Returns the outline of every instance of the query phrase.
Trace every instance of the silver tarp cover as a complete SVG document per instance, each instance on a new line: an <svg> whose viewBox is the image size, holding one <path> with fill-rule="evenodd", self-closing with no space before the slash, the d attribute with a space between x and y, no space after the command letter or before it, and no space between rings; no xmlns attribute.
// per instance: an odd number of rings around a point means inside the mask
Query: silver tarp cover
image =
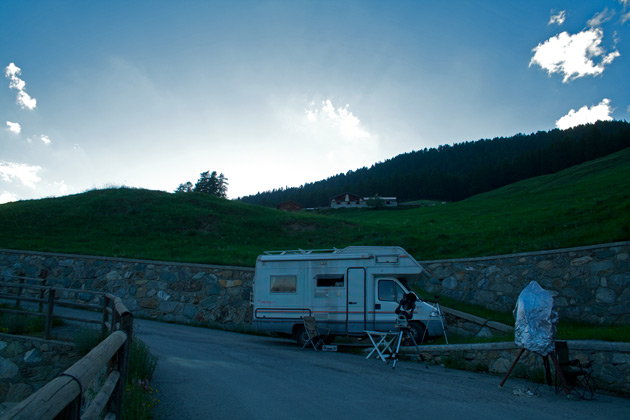
<svg viewBox="0 0 630 420"><path fill-rule="evenodd" d="M553 298L549 292L541 287L537 282L533 281L520 293L514 310L515 324L515 344L518 346L544 356L548 355L554 349L554 345L556 333L556 325L558 321L558 314L554 307L554 303Z"/></svg>

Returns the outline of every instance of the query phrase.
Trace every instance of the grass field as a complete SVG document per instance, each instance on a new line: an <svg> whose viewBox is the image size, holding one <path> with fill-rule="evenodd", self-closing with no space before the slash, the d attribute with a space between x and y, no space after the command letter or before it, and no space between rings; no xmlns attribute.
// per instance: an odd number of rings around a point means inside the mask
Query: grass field
<svg viewBox="0 0 630 420"><path fill-rule="evenodd" d="M65 197L0 204L0 248L6 248L186 262L254 266L256 257L265 250L345 247L349 245L400 245L420 260L491 255L603 243L630 239L630 148L616 154L577 166L556 174L523 181L464 201L428 207L379 210L348 210L290 213L194 193L178 194L127 188L96 190Z"/></svg>
<svg viewBox="0 0 630 420"><path fill-rule="evenodd" d="M422 260L459 257L470 257L561 248L626 240L630 239L630 148L619 153L574 167L556 174L529 179L512 185L459 202L407 210L348 210L337 213L337 217L357 224L371 231L384 233L391 242L403 246L417 258Z"/></svg>

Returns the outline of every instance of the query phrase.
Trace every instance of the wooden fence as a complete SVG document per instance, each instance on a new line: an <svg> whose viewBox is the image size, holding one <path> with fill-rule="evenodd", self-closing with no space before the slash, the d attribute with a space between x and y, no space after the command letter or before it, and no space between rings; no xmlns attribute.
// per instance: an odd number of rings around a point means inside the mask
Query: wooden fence
<svg viewBox="0 0 630 420"><path fill-rule="evenodd" d="M98 419L113 420L121 418L122 401L128 368L133 328L133 317L119 298L108 294L78 290L56 288L37 284L40 279L12 278L10 282L0 281L0 298L4 300L15 300L17 309L0 308L2 312L14 313L45 317L45 334L48 339L51 335L53 317L73 321L102 324L103 331L110 334L101 343L80 360L46 385L5 413L0 420L10 419L39 420L55 419L66 420L94 420ZM54 306L63 306L83 309L102 310L103 316L101 320L94 320L54 314ZM58 296L69 293L89 293L102 295L102 305L91 305L58 300ZM84 406L84 397L86 392L95 381L106 368L106 378L97 394L88 406ZM31 302L39 308L38 312L21 310L22 302Z"/></svg>
<svg viewBox="0 0 630 420"><path fill-rule="evenodd" d="M113 332L114 323L112 322L115 311L115 296L107 293L40 285L46 280L33 278L12 276L3 276L0 280L0 301L7 301L14 302L14 308L0 308L0 312L18 314L45 318L44 338L48 340L52 338L53 318L64 320L92 324L101 324L104 333ZM92 319L84 317L75 317L55 312L55 307L60 307L102 312L102 319ZM100 304L89 304L77 302L79 294L86 295L92 295L99 298Z"/></svg>

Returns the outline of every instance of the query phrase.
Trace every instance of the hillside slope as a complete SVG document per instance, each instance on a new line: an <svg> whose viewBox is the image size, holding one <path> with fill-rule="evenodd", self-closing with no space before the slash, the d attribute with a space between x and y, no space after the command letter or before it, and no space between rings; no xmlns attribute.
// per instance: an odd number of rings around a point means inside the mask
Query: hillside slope
<svg viewBox="0 0 630 420"><path fill-rule="evenodd" d="M350 245L401 245L419 259L468 257L576 246L630 239L630 148L618 153L553 174L525 180L460 202L414 209L328 211L322 214L290 213L194 193L178 194L123 188L91 191L66 197L0 204L0 248L35 250L147 259L253 266L257 255L266 250L344 247Z"/></svg>
<svg viewBox="0 0 630 420"><path fill-rule="evenodd" d="M345 242L356 240L353 228L346 222L304 214L296 215L197 193L175 194L137 189L121 188L91 191L66 197L9 203L0 206L0 247L9 248L162 260L242 265L254 265L256 256L266 249L309 247L330 247L338 241Z"/></svg>
<svg viewBox="0 0 630 420"><path fill-rule="evenodd" d="M572 167L558 173L529 179L455 203L402 211L371 211L342 213L347 220L376 229L392 229L391 236L397 236L397 242L405 246L420 259L451 257L466 257L560 248L618 241L630 240L630 148L603 158Z"/></svg>

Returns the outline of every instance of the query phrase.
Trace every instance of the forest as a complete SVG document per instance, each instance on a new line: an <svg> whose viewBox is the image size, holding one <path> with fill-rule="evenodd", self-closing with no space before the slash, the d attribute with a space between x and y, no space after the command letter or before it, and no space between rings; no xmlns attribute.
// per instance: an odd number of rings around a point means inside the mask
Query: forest
<svg viewBox="0 0 630 420"><path fill-rule="evenodd" d="M282 202L292 200L306 207L328 207L332 197L347 192L366 197L378 195L397 197L399 203L420 200L458 201L477 194L493 190L524 179L557 172L566 168L616 152L630 146L630 123L623 121L600 121L593 124L587 124L564 130L539 131L528 135L520 134L510 137L501 137L459 143L404 153L388 160L342 174L338 174L317 182L305 184L299 187L277 189L239 198L242 202L272 207Z"/></svg>

